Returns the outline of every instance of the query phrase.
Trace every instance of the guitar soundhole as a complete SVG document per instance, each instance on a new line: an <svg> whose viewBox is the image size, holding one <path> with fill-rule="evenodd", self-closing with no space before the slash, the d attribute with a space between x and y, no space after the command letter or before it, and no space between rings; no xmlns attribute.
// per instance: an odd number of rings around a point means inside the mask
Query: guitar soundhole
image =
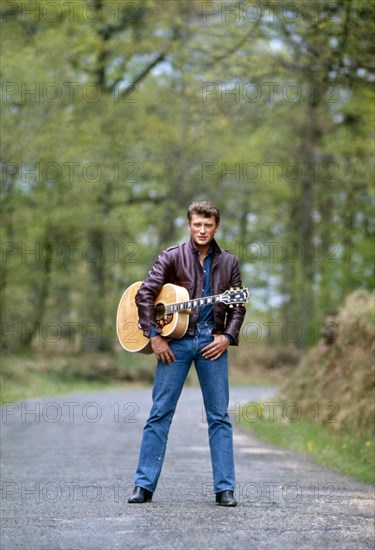
<svg viewBox="0 0 375 550"><path fill-rule="evenodd" d="M173 316L173 314L165 314L165 305L161 303L157 304L156 304L155 308L156 318L158 325L162 328L166 325L172 322Z"/></svg>
<svg viewBox="0 0 375 550"><path fill-rule="evenodd" d="M165 315L165 306L163 303L159 303L155 305L155 309L156 319L158 321L162 320Z"/></svg>

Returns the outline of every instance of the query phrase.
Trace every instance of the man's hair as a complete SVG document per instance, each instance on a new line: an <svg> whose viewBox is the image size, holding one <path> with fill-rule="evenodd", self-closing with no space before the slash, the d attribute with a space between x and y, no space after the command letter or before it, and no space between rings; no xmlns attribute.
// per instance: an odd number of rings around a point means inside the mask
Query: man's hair
<svg viewBox="0 0 375 550"><path fill-rule="evenodd" d="M192 214L195 213L201 215L208 218L213 216L215 218L216 224L220 224L220 213L218 209L212 202L206 201L194 201L188 208L187 213L187 217L190 223L192 218Z"/></svg>

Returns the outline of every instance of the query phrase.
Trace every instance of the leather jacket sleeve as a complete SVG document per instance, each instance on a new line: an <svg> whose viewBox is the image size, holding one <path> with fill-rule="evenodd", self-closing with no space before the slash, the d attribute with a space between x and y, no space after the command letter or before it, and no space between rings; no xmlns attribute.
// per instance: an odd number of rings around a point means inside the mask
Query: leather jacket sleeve
<svg viewBox="0 0 375 550"><path fill-rule="evenodd" d="M233 307L225 306L225 322L224 329L221 328L217 329L214 328L213 332L220 333L224 332L233 338L233 345L238 345L239 341L239 334L246 312L245 306L240 304ZM242 287L241 277L238 260L232 255L233 260L232 273L230 287L237 288Z"/></svg>
<svg viewBox="0 0 375 550"><path fill-rule="evenodd" d="M135 299L138 310L139 318L139 323L146 337L150 337L150 325L153 324L157 333L161 334L161 329L156 321L154 309L154 303L164 284L170 281L170 256L167 250L161 253L146 277L136 295Z"/></svg>

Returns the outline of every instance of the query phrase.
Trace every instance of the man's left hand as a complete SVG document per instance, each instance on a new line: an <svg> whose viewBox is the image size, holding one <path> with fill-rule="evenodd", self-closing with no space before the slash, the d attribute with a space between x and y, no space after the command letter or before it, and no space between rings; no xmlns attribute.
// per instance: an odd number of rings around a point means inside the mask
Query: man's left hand
<svg viewBox="0 0 375 550"><path fill-rule="evenodd" d="M225 351L229 347L230 343L228 339L224 335L214 334L214 341L203 348L202 351L203 356L207 359L211 359L213 361L219 358Z"/></svg>

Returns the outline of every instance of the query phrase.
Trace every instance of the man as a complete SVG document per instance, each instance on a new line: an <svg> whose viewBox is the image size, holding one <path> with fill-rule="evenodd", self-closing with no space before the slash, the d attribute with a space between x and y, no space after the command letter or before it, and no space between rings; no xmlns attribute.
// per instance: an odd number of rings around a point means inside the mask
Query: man
<svg viewBox="0 0 375 550"><path fill-rule="evenodd" d="M240 330L246 309L241 305L231 308L222 303L192 309L186 334L180 339L168 341L160 335L161 329L156 322L154 310L155 299L165 283L172 283L188 289L190 299L224 293L229 287L241 287L241 279L238 261L233 255L219 247L213 237L219 228L220 218L219 210L211 202L201 201L191 203L187 212L191 241L174 246L161 253L136 295L139 319L144 335L150 338L151 346L158 360L153 387L153 405L144 429L133 495L127 501L131 503L143 503L151 500L157 484L164 458L169 430L178 400L191 365L194 360L202 393L207 417L216 503L225 506L237 506L234 496L235 476L233 454L232 428L227 411L229 399L227 349L229 345L237 345Z"/></svg>

